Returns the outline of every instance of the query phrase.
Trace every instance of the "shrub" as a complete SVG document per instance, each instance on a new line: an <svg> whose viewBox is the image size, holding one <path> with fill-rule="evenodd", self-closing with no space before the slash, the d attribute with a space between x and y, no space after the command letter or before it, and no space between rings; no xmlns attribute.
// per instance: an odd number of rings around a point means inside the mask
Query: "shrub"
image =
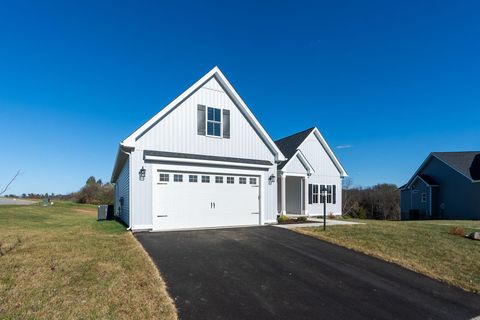
<svg viewBox="0 0 480 320"><path fill-rule="evenodd" d="M465 234L465 229L459 226L454 226L449 229L449 234L453 235L464 236Z"/></svg>
<svg viewBox="0 0 480 320"><path fill-rule="evenodd" d="M327 217L330 219L334 219L337 217L331 212L330 212Z"/></svg>
<svg viewBox="0 0 480 320"><path fill-rule="evenodd" d="M283 223L289 220L288 216L286 215L279 215L277 218L277 222L279 223Z"/></svg>
<svg viewBox="0 0 480 320"><path fill-rule="evenodd" d="M296 219L298 223L299 222L303 222L307 221L307 217L306 216L302 216L300 217L299 217Z"/></svg>

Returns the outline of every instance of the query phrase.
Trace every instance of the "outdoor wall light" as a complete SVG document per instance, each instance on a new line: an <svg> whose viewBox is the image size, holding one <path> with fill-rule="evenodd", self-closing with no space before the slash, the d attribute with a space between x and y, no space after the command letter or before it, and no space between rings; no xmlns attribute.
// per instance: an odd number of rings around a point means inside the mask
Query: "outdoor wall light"
<svg viewBox="0 0 480 320"><path fill-rule="evenodd" d="M268 179L269 183L270 184L274 183L276 178L274 174L270 175Z"/></svg>
<svg viewBox="0 0 480 320"><path fill-rule="evenodd" d="M142 165L142 167L139 171L139 177L140 181L144 181L146 174L146 170Z"/></svg>

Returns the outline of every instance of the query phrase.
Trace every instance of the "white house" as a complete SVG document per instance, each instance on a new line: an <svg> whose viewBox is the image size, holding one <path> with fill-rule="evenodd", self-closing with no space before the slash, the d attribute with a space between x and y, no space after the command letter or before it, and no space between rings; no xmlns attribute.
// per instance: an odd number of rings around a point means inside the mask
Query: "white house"
<svg viewBox="0 0 480 320"><path fill-rule="evenodd" d="M273 224L279 212L292 214L317 215L321 213L319 189L321 185L328 185L330 191L327 197L328 212L341 214L341 179L346 173L317 129L313 128L290 137L274 142L220 70L215 67L143 125L120 143L117 154L111 180L115 185L115 213L133 230L163 230Z"/></svg>

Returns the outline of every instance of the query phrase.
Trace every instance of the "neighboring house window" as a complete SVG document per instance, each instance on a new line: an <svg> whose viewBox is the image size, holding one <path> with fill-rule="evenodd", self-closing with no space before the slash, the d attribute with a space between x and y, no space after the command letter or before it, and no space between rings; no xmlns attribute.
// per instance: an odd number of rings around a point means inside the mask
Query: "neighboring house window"
<svg viewBox="0 0 480 320"><path fill-rule="evenodd" d="M257 182L256 183L256 178L250 178L249 180L250 184L256 184Z"/></svg>
<svg viewBox="0 0 480 320"><path fill-rule="evenodd" d="M319 202L319 185L314 184L312 190L312 201L314 204Z"/></svg>
<svg viewBox="0 0 480 320"><path fill-rule="evenodd" d="M215 183L223 183L223 177L221 176L216 176L215 179Z"/></svg>
<svg viewBox="0 0 480 320"><path fill-rule="evenodd" d="M227 184L234 184L234 177L227 177Z"/></svg>
<svg viewBox="0 0 480 320"><path fill-rule="evenodd" d="M202 183L210 183L210 176L202 176Z"/></svg>
<svg viewBox="0 0 480 320"><path fill-rule="evenodd" d="M244 177L240 177L239 180L239 184L246 184L246 178Z"/></svg>
<svg viewBox="0 0 480 320"><path fill-rule="evenodd" d="M183 175L179 174L174 174L174 182L183 182Z"/></svg>
<svg viewBox="0 0 480 320"><path fill-rule="evenodd" d="M329 185L327 187L327 203L332 203L332 187L333 186Z"/></svg>
<svg viewBox="0 0 480 320"><path fill-rule="evenodd" d="M427 194L425 193L421 193L421 202L424 203L427 201Z"/></svg>
<svg viewBox="0 0 480 320"><path fill-rule="evenodd" d="M207 135L212 136L221 137L221 130L222 126L221 119L221 109L208 107L207 110Z"/></svg>
<svg viewBox="0 0 480 320"><path fill-rule="evenodd" d="M189 175L189 182L196 183L198 179L198 176L196 175Z"/></svg>
<svg viewBox="0 0 480 320"><path fill-rule="evenodd" d="M160 173L160 182L168 182L169 180L169 174L166 174Z"/></svg>

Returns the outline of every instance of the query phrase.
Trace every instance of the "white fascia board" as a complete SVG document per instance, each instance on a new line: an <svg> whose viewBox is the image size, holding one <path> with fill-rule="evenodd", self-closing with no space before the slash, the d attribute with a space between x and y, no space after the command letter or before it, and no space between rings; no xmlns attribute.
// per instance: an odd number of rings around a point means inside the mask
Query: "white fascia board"
<svg viewBox="0 0 480 320"><path fill-rule="evenodd" d="M160 119L167 114L174 108L213 77L214 77L225 87L229 94L245 112L245 114L258 132L261 134L275 155L275 161L284 161L285 157L265 130L261 125L245 103L241 98L236 91L217 66L216 66L175 99L153 117L144 124L123 141L122 145L129 147L134 147L136 139L152 126Z"/></svg>
<svg viewBox="0 0 480 320"><path fill-rule="evenodd" d="M238 167L255 168L268 169L272 167L272 165L268 165L254 164L234 162L220 161L209 160L193 159L180 158L166 157L149 155L145 155L145 160L158 161L174 163L184 163L201 164L214 165L231 166Z"/></svg>
<svg viewBox="0 0 480 320"><path fill-rule="evenodd" d="M257 130L261 133L268 143L276 153L276 161L282 161L287 160L283 154L271 138L263 127L258 121L246 104L236 91L228 80L218 67L213 68L220 77L216 79L219 80L228 91L228 94L231 96L239 103L246 113L249 119L255 126Z"/></svg>
<svg viewBox="0 0 480 320"><path fill-rule="evenodd" d="M308 174L309 174L315 171L306 158L303 154L298 148L297 150L291 158L289 158L287 162L280 171L281 172L287 175L293 175L288 172L288 167L289 165L291 160L297 158L303 166ZM307 174L298 174L302 176Z"/></svg>
<svg viewBox="0 0 480 320"><path fill-rule="evenodd" d="M348 174L339 161L332 150L331 149L326 141L323 136L318 129L318 128L315 127L312 131L299 146L298 149L301 149L302 146L311 134L314 134L315 136L319 141L339 171L342 177L348 177Z"/></svg>

